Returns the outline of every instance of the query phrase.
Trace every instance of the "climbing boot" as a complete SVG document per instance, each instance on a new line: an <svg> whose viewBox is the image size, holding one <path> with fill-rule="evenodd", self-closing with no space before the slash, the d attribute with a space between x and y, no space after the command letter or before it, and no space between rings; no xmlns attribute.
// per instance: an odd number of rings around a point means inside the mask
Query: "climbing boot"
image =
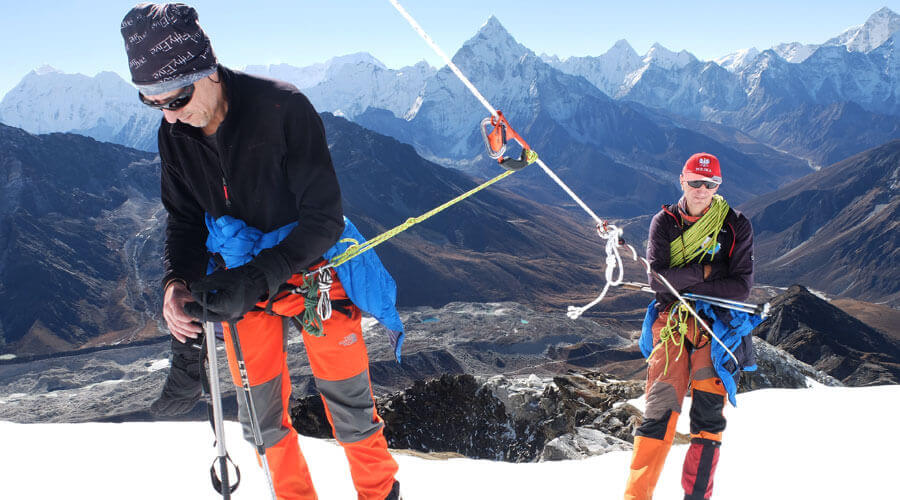
<svg viewBox="0 0 900 500"><path fill-rule="evenodd" d="M402 497L400 493L400 482L395 480L393 484L392 488L388 495L385 498L385 500L402 500Z"/></svg>

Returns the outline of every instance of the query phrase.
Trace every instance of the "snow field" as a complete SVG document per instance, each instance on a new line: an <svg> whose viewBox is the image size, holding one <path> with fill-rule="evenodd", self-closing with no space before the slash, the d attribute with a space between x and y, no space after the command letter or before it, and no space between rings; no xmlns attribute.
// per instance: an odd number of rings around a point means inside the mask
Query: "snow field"
<svg viewBox="0 0 900 500"><path fill-rule="evenodd" d="M726 408L727 423L713 498L729 500L891 498L895 491L900 435L880 424L900 414L900 385L863 388L835 388L819 386L808 389L767 389L739 395L739 408ZM11 500L65 498L118 499L220 499L210 485L208 469L215 457L212 432L207 422L155 423L17 424L0 421L0 498ZM467 459L434 460L397 452L404 497L408 500L423 499L621 499L631 452L617 452L578 461L515 464ZM299 438L321 500L356 499L342 449L331 440ZM252 447L243 441L238 423L226 422L226 443L233 460L241 467L243 480L233 499L266 499L264 475L256 465ZM657 488L656 500L681 499L680 470L687 445L674 446ZM688 432L688 418L679 420L679 432ZM687 414L690 402L687 398L683 408Z"/></svg>

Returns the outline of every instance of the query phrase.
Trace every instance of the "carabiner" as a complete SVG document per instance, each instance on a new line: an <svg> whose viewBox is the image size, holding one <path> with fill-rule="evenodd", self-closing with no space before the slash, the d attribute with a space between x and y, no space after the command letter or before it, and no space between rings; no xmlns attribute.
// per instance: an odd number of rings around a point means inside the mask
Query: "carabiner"
<svg viewBox="0 0 900 500"><path fill-rule="evenodd" d="M537 160L538 156L510 125L502 112L498 110L497 115L484 118L479 126L490 158L497 160L499 164L508 170L516 171L521 169ZM506 151L508 139L514 139L522 148L522 153L518 159L512 159L503 155ZM488 125L493 126L492 130L488 133Z"/></svg>

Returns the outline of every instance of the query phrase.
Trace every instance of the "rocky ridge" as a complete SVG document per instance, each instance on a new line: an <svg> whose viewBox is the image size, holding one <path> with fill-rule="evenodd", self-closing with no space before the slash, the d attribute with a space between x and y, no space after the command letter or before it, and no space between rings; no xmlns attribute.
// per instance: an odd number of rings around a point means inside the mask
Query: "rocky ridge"
<svg viewBox="0 0 900 500"><path fill-rule="evenodd" d="M895 384L900 382L900 345L895 341L812 294L803 287L796 285L772 301L772 315L754 330L754 334L789 353L796 358L836 378L846 385L857 386Z"/></svg>
<svg viewBox="0 0 900 500"><path fill-rule="evenodd" d="M496 460L529 461L579 458L630 447L632 429L640 423L640 412L630 402L643 392L643 362L632 341L585 318L573 323L561 314L547 315L516 304L456 304L439 309L425 308L401 312L409 333L402 366L393 361L387 338L371 318L364 321L364 334L372 362L372 375L380 411L387 424L386 434L392 447L431 452L446 452ZM76 422L154 420L147 410L162 385L168 364L168 340L162 340L37 359L0 361L0 419L21 422ZM812 382L840 386L840 382L757 338L759 371L742 375L741 391L764 388L808 387ZM329 427L296 331L287 342L296 401L292 413L297 431L310 436L330 437ZM608 345L613 358L630 357L629 361L597 361L588 367L553 360L552 352L588 343ZM234 418L236 408L232 383L224 383L226 416ZM206 409L201 404L182 419L206 419ZM220 347L221 380L229 381Z"/></svg>

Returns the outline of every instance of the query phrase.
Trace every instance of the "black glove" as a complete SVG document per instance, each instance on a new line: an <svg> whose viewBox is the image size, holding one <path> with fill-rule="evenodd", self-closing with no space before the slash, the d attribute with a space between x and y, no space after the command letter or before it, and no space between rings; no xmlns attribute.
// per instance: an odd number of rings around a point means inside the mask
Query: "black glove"
<svg viewBox="0 0 900 500"><path fill-rule="evenodd" d="M185 304L185 312L201 320L204 319L204 305L207 309L207 315L205 319L209 321L224 322L237 320L254 307L255 304L266 297L268 290L266 276L263 271L251 263L239 267L215 272L191 284L190 288L192 296L196 301Z"/></svg>
<svg viewBox="0 0 900 500"><path fill-rule="evenodd" d="M200 372L201 368L200 349L191 344L185 344L173 338L172 343L173 359L162 392L157 400L152 403L151 412L158 416L173 416L183 414L191 410L201 397L201 383Z"/></svg>

